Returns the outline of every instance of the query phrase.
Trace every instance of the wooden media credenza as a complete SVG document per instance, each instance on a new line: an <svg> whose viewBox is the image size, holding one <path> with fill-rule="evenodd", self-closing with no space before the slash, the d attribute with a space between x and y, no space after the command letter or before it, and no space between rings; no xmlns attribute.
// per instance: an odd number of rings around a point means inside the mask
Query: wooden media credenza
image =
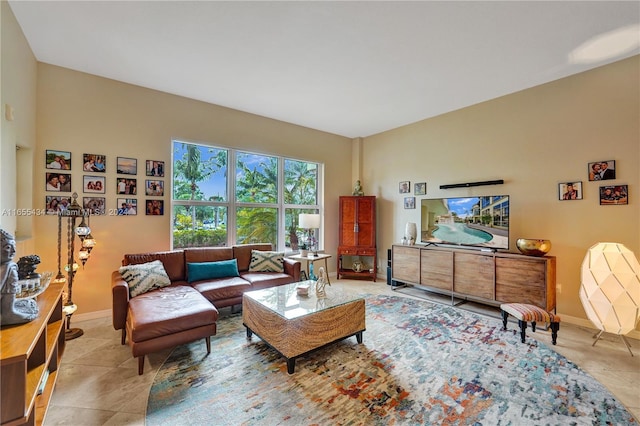
<svg viewBox="0 0 640 426"><path fill-rule="evenodd" d="M536 257L510 253L493 252L432 246L416 246L394 245L392 249L392 284L396 287L401 284L414 286L426 290L465 300L471 300L494 305L502 303L529 303L553 312L556 307L556 259L552 256Z"/></svg>

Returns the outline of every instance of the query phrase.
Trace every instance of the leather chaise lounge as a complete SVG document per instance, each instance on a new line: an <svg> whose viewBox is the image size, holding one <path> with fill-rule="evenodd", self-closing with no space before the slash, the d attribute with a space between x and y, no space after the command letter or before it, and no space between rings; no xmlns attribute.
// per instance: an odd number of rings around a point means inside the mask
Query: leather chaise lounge
<svg viewBox="0 0 640 426"><path fill-rule="evenodd" d="M131 297L130 287L119 270L112 272L112 311L114 328L122 331L122 344L129 343L133 356L138 358L138 373L143 374L145 355L182 344L205 338L207 353L211 352L210 337L216 334L217 309L241 304L243 292L296 282L300 280L301 263L287 258L282 259L282 272L250 270L252 251L269 252L272 248L270 244L249 244L230 247L188 248L180 250L123 255L122 266L147 264L158 260L162 263L170 284ZM194 266L228 263L234 259L237 264L237 271L227 276L206 277L196 276Z"/></svg>

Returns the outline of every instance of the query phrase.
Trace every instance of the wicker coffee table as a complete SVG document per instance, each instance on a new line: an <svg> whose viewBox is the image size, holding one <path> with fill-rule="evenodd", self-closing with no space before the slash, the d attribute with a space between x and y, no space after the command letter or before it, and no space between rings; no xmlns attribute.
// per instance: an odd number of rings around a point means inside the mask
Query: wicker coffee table
<svg viewBox="0 0 640 426"><path fill-rule="evenodd" d="M279 286L255 291L245 292L243 296L243 320L249 340L255 334L286 358L288 374L293 374L295 370L295 362L297 358L311 351L351 336L356 336L357 342L362 344L362 334L365 329L365 303L363 298L328 288L326 297L318 299L310 281ZM309 296L297 296L296 286L304 283L310 284Z"/></svg>

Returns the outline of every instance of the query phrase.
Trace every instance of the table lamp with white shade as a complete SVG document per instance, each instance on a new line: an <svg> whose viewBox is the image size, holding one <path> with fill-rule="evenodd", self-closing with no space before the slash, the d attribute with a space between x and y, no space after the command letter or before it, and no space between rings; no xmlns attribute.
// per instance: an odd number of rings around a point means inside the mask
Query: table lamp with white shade
<svg viewBox="0 0 640 426"><path fill-rule="evenodd" d="M303 213L299 215L299 227L306 230L307 234L307 245L309 250L312 254L312 256L317 256L318 247L317 246L317 241L314 237L314 230L320 228L320 214L313 214Z"/></svg>

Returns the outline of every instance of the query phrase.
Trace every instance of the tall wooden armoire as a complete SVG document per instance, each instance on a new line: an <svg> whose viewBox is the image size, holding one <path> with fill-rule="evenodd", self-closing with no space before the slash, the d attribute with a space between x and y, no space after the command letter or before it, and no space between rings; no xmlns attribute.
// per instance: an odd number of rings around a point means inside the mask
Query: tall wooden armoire
<svg viewBox="0 0 640 426"><path fill-rule="evenodd" d="M338 279L343 277L354 278L372 278L375 283L377 271L376 228L376 196L341 196L339 206L339 243L337 257L337 269Z"/></svg>

